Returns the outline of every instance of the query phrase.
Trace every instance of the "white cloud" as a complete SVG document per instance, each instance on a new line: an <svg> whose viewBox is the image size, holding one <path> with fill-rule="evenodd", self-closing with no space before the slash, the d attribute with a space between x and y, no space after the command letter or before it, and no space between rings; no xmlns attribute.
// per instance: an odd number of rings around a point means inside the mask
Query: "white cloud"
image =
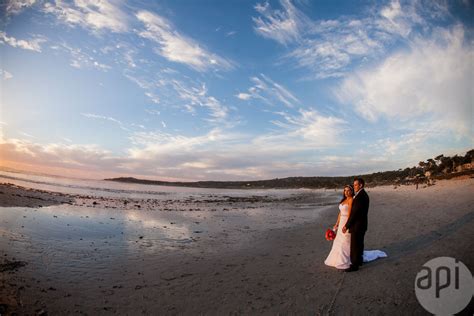
<svg viewBox="0 0 474 316"><path fill-rule="evenodd" d="M3 80L7 80L13 78L13 75L9 72L5 70L1 69L0 70L0 76Z"/></svg>
<svg viewBox="0 0 474 316"><path fill-rule="evenodd" d="M6 9L7 15L9 15L14 14L12 15L18 14L25 9L29 7L30 7L36 3L36 0L7 0L6 3Z"/></svg>
<svg viewBox="0 0 474 316"><path fill-rule="evenodd" d="M20 134L28 138L36 139L38 138L30 134L25 132L19 131L19 135Z"/></svg>
<svg viewBox="0 0 474 316"><path fill-rule="evenodd" d="M144 90L146 95L152 103L163 105L167 103L171 103L176 99L176 95L173 94L173 86L171 82L173 79L170 74L168 69L157 71L150 74L146 72L140 71L141 69L134 70L126 69L123 73L126 78L133 82L139 87Z"/></svg>
<svg viewBox="0 0 474 316"><path fill-rule="evenodd" d="M213 122L218 122L223 123L228 117L229 108L221 103L218 99L208 94L208 91L205 84L201 84L201 86L195 87L190 87L181 82L177 80L173 80L172 84L175 90L178 94L179 98L187 102L185 106L189 112L193 113L196 109L194 108L197 106L204 107L209 109L211 118L208 119L208 121Z"/></svg>
<svg viewBox="0 0 474 316"><path fill-rule="evenodd" d="M126 131L130 131L130 129L126 127L124 123L119 120L112 117L109 117L95 114L91 113L81 113L81 115L87 118L103 120L115 123L116 124L123 130Z"/></svg>
<svg viewBox="0 0 474 316"><path fill-rule="evenodd" d="M60 139L68 143L72 143L74 142L70 139L66 137L60 137Z"/></svg>
<svg viewBox="0 0 474 316"><path fill-rule="evenodd" d="M375 53L380 50L382 46L380 42L371 39L365 31L361 30L356 32L347 34L339 34L336 32L327 33L323 35L324 39L307 39L286 56L296 60L299 67L310 69L314 77L318 78L339 77L344 75L347 67L355 60Z"/></svg>
<svg viewBox="0 0 474 316"><path fill-rule="evenodd" d="M464 39L464 32L462 26L458 26L449 31L443 30L437 30L435 39L417 39L412 43L409 51L404 51L393 54L376 67L359 71L345 79L340 87L335 92L342 102L355 105L355 111L371 123L383 118L396 125L401 123L404 128L413 128L421 121L429 121L438 126L454 132L458 135L472 135L473 114L472 113L474 96L472 86L472 65L474 61L474 51L471 43L466 43Z"/></svg>
<svg viewBox="0 0 474 316"><path fill-rule="evenodd" d="M252 98L252 95L247 93L239 93L235 96L238 98L242 100L248 100Z"/></svg>
<svg viewBox="0 0 474 316"><path fill-rule="evenodd" d="M328 148L340 146L342 142L342 136L347 130L347 122L340 118L332 116L325 116L313 109L299 109L298 114L294 116L284 112L276 112L285 119L283 120L273 120L272 123L282 129L274 133L257 137L256 142L261 144L264 143L273 143L276 148L286 148L286 150L296 151L312 150L316 148Z"/></svg>
<svg viewBox="0 0 474 316"><path fill-rule="evenodd" d="M282 85L274 81L270 78L263 74L259 74L261 75L250 78L254 85L248 89L248 91L244 93L242 92L237 94L236 97L242 100L259 99L270 105L275 105L275 103L281 103L290 108L295 105L300 103L299 99L292 94L289 90Z"/></svg>
<svg viewBox="0 0 474 316"><path fill-rule="evenodd" d="M414 28L420 26L426 29L428 25L427 21L435 18L441 21L447 13L445 6L422 1L418 2L409 2L402 5L399 1L394 0L385 6L377 6L361 18L343 16L335 20L312 20L288 0L281 2L282 10L272 10L268 3L260 4L255 7L256 11L262 15L258 18L254 18L254 28L261 36L272 39L282 44L289 46L289 51L285 57L296 62L297 66L308 70L311 74L306 77L313 78L343 77L347 72L349 67L357 63L361 64L378 57L392 44L398 40L406 40L414 36Z"/></svg>
<svg viewBox="0 0 474 316"><path fill-rule="evenodd" d="M383 162L382 166L376 164L372 167L378 166L378 168L369 168L367 171L371 172L409 167L417 165L419 161L442 154L448 155L463 154L468 150L472 148L468 142L457 142L455 137L449 132L441 121L426 121L420 120L416 125L408 129L402 129L393 134L388 133L379 139L366 145L365 150L355 153L354 156L358 161L364 161L365 165L369 166L375 162ZM471 136L471 145L473 140Z"/></svg>
<svg viewBox="0 0 474 316"><path fill-rule="evenodd" d="M54 4L49 2L44 5L44 11L55 15L63 22L72 26L79 25L84 28L94 31L107 30L114 32L126 32L128 29L128 17L121 8L121 2L113 0L75 0L74 3L66 2L61 0L57 0Z"/></svg>
<svg viewBox="0 0 474 316"><path fill-rule="evenodd" d="M212 167L212 165L208 163L200 161L195 161L197 162L187 162L180 165L181 168L185 168L202 169L208 169Z"/></svg>
<svg viewBox="0 0 474 316"><path fill-rule="evenodd" d="M95 57L79 48L74 48L64 43L58 46L52 46L51 49L60 49L69 53L71 57L71 61L70 65L75 68L81 69L84 68L94 68L103 71L107 71L113 67L102 63L98 61Z"/></svg>
<svg viewBox="0 0 474 316"><path fill-rule="evenodd" d="M145 29L138 32L139 36L150 40L159 45L155 51L160 55L171 61L184 64L198 71L204 71L212 68L225 69L229 69L233 68L232 63L221 57L208 51L194 40L183 35L174 29L171 23L159 15L148 11L140 11L135 16L144 24Z"/></svg>
<svg viewBox="0 0 474 316"><path fill-rule="evenodd" d="M404 159L415 156L415 159L421 159L418 157L430 157L428 156L419 154L420 149L424 149L423 144L427 142L431 136L440 137L440 131L436 131L436 129L424 130L420 128L419 130L396 136L397 137L388 137L377 140L377 142L369 147L380 150L381 156L386 158L388 162L394 155Z"/></svg>
<svg viewBox="0 0 474 316"><path fill-rule="evenodd" d="M133 82L142 89L147 90L152 88L153 86L154 85L150 83L150 81L144 79L125 72L124 75L126 78Z"/></svg>
<svg viewBox="0 0 474 316"><path fill-rule="evenodd" d="M133 127L137 127L143 130L146 130L146 127L144 125L135 123L130 123L130 126Z"/></svg>
<svg viewBox="0 0 474 316"><path fill-rule="evenodd" d="M153 103L158 104L160 103L160 98L155 94L150 92L146 92L145 95L150 98L150 99Z"/></svg>
<svg viewBox="0 0 474 316"><path fill-rule="evenodd" d="M376 21L382 29L387 32L397 34L403 37L407 37L410 33L414 24L424 24L423 18L418 15L416 11L415 4L402 6L398 0L397 1L393 1L385 7L380 10L380 16L383 18Z"/></svg>
<svg viewBox="0 0 474 316"><path fill-rule="evenodd" d="M282 44L286 44L295 41L299 40L302 32L302 28L309 22L308 18L292 4L290 0L281 0L280 3L282 7L282 10L272 10L269 3L267 2L257 4L254 8L261 16L252 18L253 22L255 23L254 30L259 34L264 37L272 39Z"/></svg>
<svg viewBox="0 0 474 316"><path fill-rule="evenodd" d="M203 135L194 136L174 135L158 131L152 132L136 132L131 135L130 139L133 145L129 150L130 157L135 159L156 160L161 161L162 166L168 165L172 166L181 161L187 162L191 161L201 154L198 153L212 151L217 145L235 138L235 136L225 133L221 128L214 128ZM170 158L166 162L163 159Z"/></svg>
<svg viewBox="0 0 474 316"><path fill-rule="evenodd" d="M72 168L81 166L90 168L94 170L100 170L102 166L110 165L113 155L108 151L103 149L96 145L84 145L70 144L52 143L42 144L36 143L30 140L18 139L3 139L0 143L0 148L2 152L2 160L7 161L14 161L36 165L40 164L55 167L59 167Z"/></svg>
<svg viewBox="0 0 474 316"><path fill-rule="evenodd" d="M41 52L41 43L46 42L46 39L42 38L36 38L29 40L15 39L17 38L7 36L5 32L0 31L0 43L5 44L5 43L11 46L16 48L17 47L22 49L35 51L37 52Z"/></svg>
<svg viewBox="0 0 474 316"><path fill-rule="evenodd" d="M206 121L212 124L218 123L229 126L236 123L229 120L229 116L231 108L215 97L210 94L207 87L204 83L190 79L190 78L170 69L165 68L163 71L154 72L153 74L137 75L128 71L125 72L125 76L136 84L141 88L145 90L145 95L154 103L160 105L160 109L165 107L181 109L193 115L201 114L200 108L205 111ZM154 110L145 110L151 114L159 114L159 112Z"/></svg>
<svg viewBox="0 0 474 316"><path fill-rule="evenodd" d="M153 115L159 115L161 114L160 111L152 109L145 109L145 113L146 112Z"/></svg>

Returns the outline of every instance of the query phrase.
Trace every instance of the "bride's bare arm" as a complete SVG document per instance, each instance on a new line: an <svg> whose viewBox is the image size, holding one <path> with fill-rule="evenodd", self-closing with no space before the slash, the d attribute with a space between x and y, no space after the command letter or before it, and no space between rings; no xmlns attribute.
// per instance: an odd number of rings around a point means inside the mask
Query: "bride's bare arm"
<svg viewBox="0 0 474 316"><path fill-rule="evenodd" d="M333 230L337 230L340 220L340 213L339 211L337 221L335 225L333 226Z"/></svg>
<svg viewBox="0 0 474 316"><path fill-rule="evenodd" d="M353 198L349 198L351 199L348 199L348 219L351 213L352 208Z"/></svg>
<svg viewBox="0 0 474 316"><path fill-rule="evenodd" d="M349 198L347 202L348 206L348 217L347 217L349 220L350 216L352 210L352 206L353 198ZM345 225L345 223L343 229L342 227L342 232L345 233L346 233L347 229Z"/></svg>

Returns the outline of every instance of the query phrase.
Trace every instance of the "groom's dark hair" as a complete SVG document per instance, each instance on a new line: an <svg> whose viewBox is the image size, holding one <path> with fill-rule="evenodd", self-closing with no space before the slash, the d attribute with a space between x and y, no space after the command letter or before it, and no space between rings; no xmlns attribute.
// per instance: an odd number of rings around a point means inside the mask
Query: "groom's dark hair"
<svg viewBox="0 0 474 316"><path fill-rule="evenodd" d="M359 177L355 177L357 178L354 178L354 181L358 181L362 186L363 187L365 187L365 180L364 182L363 178Z"/></svg>

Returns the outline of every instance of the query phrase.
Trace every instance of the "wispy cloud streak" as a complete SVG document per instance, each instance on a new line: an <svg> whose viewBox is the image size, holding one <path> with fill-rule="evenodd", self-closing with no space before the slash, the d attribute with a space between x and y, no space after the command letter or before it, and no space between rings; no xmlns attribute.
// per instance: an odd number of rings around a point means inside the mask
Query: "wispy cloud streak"
<svg viewBox="0 0 474 316"><path fill-rule="evenodd" d="M198 71L203 71L214 68L227 70L234 67L231 62L215 54L210 52L197 42L190 38L179 33L167 19L155 13L143 10L136 14L137 19L144 24L145 30L138 31L139 36L150 40L158 45L155 50L158 54L171 61L184 64Z"/></svg>
<svg viewBox="0 0 474 316"><path fill-rule="evenodd" d="M10 46L32 51L41 52L41 44L47 41L46 40L46 39L42 37L35 38L30 40L16 39L17 38L11 36L7 36L5 32L0 32L0 43L10 45Z"/></svg>
<svg viewBox="0 0 474 316"><path fill-rule="evenodd" d="M260 74L259 76L254 76L249 79L255 84L249 88L246 92L241 92L234 96L242 100L246 100L255 99L260 100L270 105L282 104L290 108L300 103L299 99L295 96L286 88L282 85L276 82L264 74Z"/></svg>

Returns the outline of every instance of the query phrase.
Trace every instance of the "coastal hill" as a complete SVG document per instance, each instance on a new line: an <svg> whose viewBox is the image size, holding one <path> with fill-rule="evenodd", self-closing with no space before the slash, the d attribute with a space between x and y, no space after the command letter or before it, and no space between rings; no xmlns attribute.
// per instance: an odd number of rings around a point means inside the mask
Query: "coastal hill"
<svg viewBox="0 0 474 316"><path fill-rule="evenodd" d="M352 182L355 176L361 176L366 182L366 186L413 184L430 184L437 179L447 179L459 176L468 175L474 175L474 149L471 149L463 156L456 155L452 157L442 155L422 161L416 166L390 171L386 171L367 174L349 176L329 177L323 177L319 176L311 177L296 177L278 178L266 180L246 181L208 181L186 182L173 182L154 180L147 180L130 177L124 177L105 179L107 181L167 186L231 189L249 189L288 188L339 188L344 185Z"/></svg>

